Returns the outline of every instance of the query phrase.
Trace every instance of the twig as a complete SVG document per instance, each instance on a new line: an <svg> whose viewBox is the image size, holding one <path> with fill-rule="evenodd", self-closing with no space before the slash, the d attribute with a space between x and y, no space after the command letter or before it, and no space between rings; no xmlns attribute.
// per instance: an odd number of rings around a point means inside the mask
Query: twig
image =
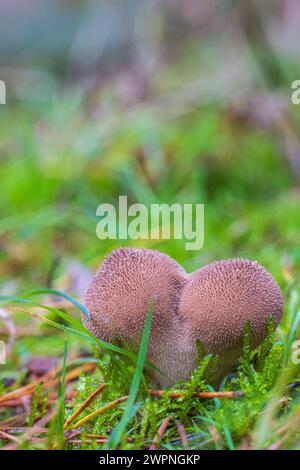
<svg viewBox="0 0 300 470"><path fill-rule="evenodd" d="M27 397L28 399L28 395L27 395L20 396L22 397L6 400L8 401L1 401L0 404L0 408L7 408L11 407L24 406L24 398ZM57 402L58 392L56 391L50 391L49 394L48 404L51 405L55 404ZM77 391L75 390L68 390L66 394L66 398L67 400L71 400L73 398L77 395ZM72 405L68 403L68 406Z"/></svg>
<svg viewBox="0 0 300 470"><path fill-rule="evenodd" d="M73 439L67 441L68 445L70 443L77 444L81 444L96 443L104 443L108 442L108 438L103 438L105 439L91 439L87 440Z"/></svg>
<svg viewBox="0 0 300 470"><path fill-rule="evenodd" d="M32 383L19 388L0 397L0 404L7 401L24 396L25 395L30 395L34 393L36 387L40 382L44 382L43 389L48 388L56 386L59 382L59 379L54 379L55 374L57 373L56 367L50 371L42 377L32 382ZM82 366L79 366L66 374L66 382L72 381L80 375L82 371ZM94 369L97 366L93 363L89 364L86 364L83 366L85 371L87 372Z"/></svg>
<svg viewBox="0 0 300 470"><path fill-rule="evenodd" d="M21 433L34 431L32 432L36 433L47 433L48 431L48 429L43 427L36 427L36 426L31 428L23 427L4 426L0 426L0 431L5 432L9 432L13 434L16 433Z"/></svg>
<svg viewBox="0 0 300 470"><path fill-rule="evenodd" d="M117 399L109 403L97 410L91 413L85 417L83 418L74 425L73 429L77 428L81 426L91 419L107 411L107 410L115 408L116 406L125 401L128 399L128 396L124 396Z"/></svg>
<svg viewBox="0 0 300 470"><path fill-rule="evenodd" d="M85 432L84 437L94 439L99 439L108 440L109 438L108 436L95 434L86 433ZM129 437L128 436L126 440L129 444L130 443L134 442L134 439Z"/></svg>
<svg viewBox="0 0 300 470"><path fill-rule="evenodd" d="M184 426L181 422L176 419L175 420L175 424L177 428L178 434L179 434L183 449L188 449L188 441L186 431Z"/></svg>
<svg viewBox="0 0 300 470"><path fill-rule="evenodd" d="M225 391L223 392L203 392L193 393L192 396L194 398L213 399L211 398L239 398L244 396L244 392L240 391ZM167 396L170 398L183 398L187 395L186 392L168 392L164 390L156 390L150 389L149 394L154 397L158 397Z"/></svg>
<svg viewBox="0 0 300 470"><path fill-rule="evenodd" d="M267 450L279 450L284 443L285 443L285 439L281 439L276 442L270 445Z"/></svg>
<svg viewBox="0 0 300 470"><path fill-rule="evenodd" d="M5 426L7 426L13 424L16 426L18 424L20 425L24 423L26 420L28 416L28 414L24 412L8 417L10 418L5 419L0 422L2 427Z"/></svg>
<svg viewBox="0 0 300 470"><path fill-rule="evenodd" d="M47 425L55 415L56 413L56 411L52 410L51 409L48 413L37 421L33 427L34 429L37 427L43 427Z"/></svg>
<svg viewBox="0 0 300 470"><path fill-rule="evenodd" d="M212 438L211 440L215 443L216 448L218 448L221 440L220 435L216 427L214 426L209 426L209 431Z"/></svg>
<svg viewBox="0 0 300 470"><path fill-rule="evenodd" d="M300 420L300 415L299 411L292 415L292 416L290 420L282 426L276 430L276 434L280 436L284 436L276 443L271 445L275 445L274 449L278 444L280 446L282 442L288 438L291 433L298 429Z"/></svg>
<svg viewBox="0 0 300 470"><path fill-rule="evenodd" d="M14 436L12 436L9 434L1 430L0 431L0 437L1 435L3 440L4 439L12 441L18 444L21 444L21 440L18 438Z"/></svg>
<svg viewBox="0 0 300 470"><path fill-rule="evenodd" d="M150 170L146 157L142 149L140 147L136 152L135 154L136 160L140 168L140 170L143 176L145 181L152 191L155 189L155 182Z"/></svg>
<svg viewBox="0 0 300 470"><path fill-rule="evenodd" d="M294 382L290 384L289 384L287 388L290 389L294 389L300 386L300 381L296 381Z"/></svg>
<svg viewBox="0 0 300 470"><path fill-rule="evenodd" d="M17 450L18 446L14 443L10 443L3 447L1 447L1 451L12 451Z"/></svg>
<svg viewBox="0 0 300 470"><path fill-rule="evenodd" d="M150 450L156 450L159 442L161 441L171 419L171 416L167 416L163 421L158 430L155 436L149 449Z"/></svg>
<svg viewBox="0 0 300 470"><path fill-rule="evenodd" d="M92 393L79 407L66 421L64 425L64 426L65 431L68 427L82 412L85 409L102 393L106 386L104 383L99 386L97 390Z"/></svg>

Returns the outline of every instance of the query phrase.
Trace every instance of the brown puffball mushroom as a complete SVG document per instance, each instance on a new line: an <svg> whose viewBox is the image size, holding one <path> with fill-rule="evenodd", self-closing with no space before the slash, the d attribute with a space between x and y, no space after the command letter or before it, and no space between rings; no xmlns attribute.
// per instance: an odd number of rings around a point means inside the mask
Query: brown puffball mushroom
<svg viewBox="0 0 300 470"><path fill-rule="evenodd" d="M263 341L267 334L268 318L273 315L275 327L279 323L283 310L283 302L280 290L275 280L265 269L256 262L245 259L231 259L212 263L190 274L186 273L178 263L168 256L153 250L129 248L120 248L107 256L94 277L87 291L85 303L91 314L90 319L85 315L83 320L87 328L98 338L110 342L117 342L137 353L150 305L153 303L152 321L148 349L148 360L160 369L163 374L150 370L153 382L161 386L169 386L179 381L186 381L199 361L197 344L199 340L203 345L206 353L218 354L219 362L215 380L216 385L237 364L242 352L242 346L248 319L251 326L251 345L254 349Z"/></svg>
<svg viewBox="0 0 300 470"><path fill-rule="evenodd" d="M152 322L148 348L148 360L160 369L164 375L152 371L152 377L156 383L162 386L170 385L179 380L185 380L189 378L190 372L196 364L195 350L189 335L189 327L178 314L178 306L182 289L187 281L187 275L182 267L170 257L157 251L145 249L127 248L121 248L114 251L107 256L94 277L86 294L85 303L91 314L91 318L84 317L84 324L97 338L110 342L116 341L125 347L129 346L134 352L138 352L140 341L143 331L145 322L151 303L153 302Z"/></svg>
<svg viewBox="0 0 300 470"><path fill-rule="evenodd" d="M280 289L270 273L255 261L244 259L231 259L212 263L190 274L181 295L179 311L190 324L192 335L194 341L201 340L206 353L211 353L219 356L219 364L215 383L220 383L223 377L236 365L242 353L242 346L248 319L251 326L251 345L254 350L267 336L268 317L273 314L274 326L277 326L282 316L283 310L283 301Z"/></svg>

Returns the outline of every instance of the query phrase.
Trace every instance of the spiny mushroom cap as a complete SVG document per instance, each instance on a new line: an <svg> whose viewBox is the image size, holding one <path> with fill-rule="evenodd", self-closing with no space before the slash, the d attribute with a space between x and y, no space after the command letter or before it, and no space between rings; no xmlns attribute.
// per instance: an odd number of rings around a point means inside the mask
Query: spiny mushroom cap
<svg viewBox="0 0 300 470"><path fill-rule="evenodd" d="M91 283L86 294L85 303L91 314L91 319L84 318L85 326L97 337L106 341L120 340L122 342L134 343L138 345L151 303L153 303L151 334L149 342L149 348L155 349L155 335L162 331L166 331L169 336L173 327L180 295L187 276L182 267L168 256L154 250L130 248L120 248L109 254L101 265Z"/></svg>
<svg viewBox="0 0 300 470"><path fill-rule="evenodd" d="M224 355L228 352L233 356L238 357L242 349L242 344L246 329L246 322L250 320L251 330L251 347L256 348L266 336L269 316L273 315L275 327L277 326L282 316L283 308L283 301L279 286L268 271L256 262L245 259L230 259L210 264L192 273L182 292L179 309L180 313L189 320L193 336L202 342L207 353Z"/></svg>
<svg viewBox="0 0 300 470"><path fill-rule="evenodd" d="M152 250L128 248L121 248L111 253L102 264L91 283L86 295L86 304L91 314L91 318L84 317L84 323L95 336L106 341L120 340L122 344L130 344L133 350L137 351L150 305L154 302L151 329L148 350L148 359L156 365L168 378L153 374L154 379L162 386L171 385L180 380L187 380L192 370L197 364L197 339L202 342L206 352L219 355L219 366L216 377L217 383L236 363L242 351L242 346L247 320L250 320L252 348L258 346L266 336L269 315L273 315L275 327L282 317L283 301L279 287L271 275L256 262L244 259L235 259L216 262L206 266L189 275L171 258L159 252Z"/></svg>

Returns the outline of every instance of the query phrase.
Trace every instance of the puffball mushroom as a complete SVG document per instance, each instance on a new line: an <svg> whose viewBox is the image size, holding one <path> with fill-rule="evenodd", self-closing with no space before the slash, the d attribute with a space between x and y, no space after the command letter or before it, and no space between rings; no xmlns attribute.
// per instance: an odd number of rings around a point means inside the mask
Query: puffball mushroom
<svg viewBox="0 0 300 470"><path fill-rule="evenodd" d="M268 325L268 319L272 314L275 327L281 320L283 309L283 301L280 289L270 273L255 261L244 259L230 259L212 263L192 273L182 292L179 308L180 312L190 324L194 341L200 340L204 347L205 351L219 356L219 364L216 379L217 384L236 364L242 353L243 341L245 334L247 321L250 321L251 331L251 348L255 348L267 337Z"/></svg>
<svg viewBox="0 0 300 470"><path fill-rule="evenodd" d="M152 369L148 370L154 382L161 386L169 386L179 381L186 381L199 361L197 343L201 341L206 353L212 353L219 356L219 363L216 378L216 384L236 365L241 355L247 320L251 323L251 344L254 349L266 338L269 315L273 314L275 326L279 323L283 309L283 302L279 287L271 275L256 262L244 259L234 259L216 262L204 267L188 275L177 262L165 254L153 250L129 248L121 248L108 255L98 270L87 291L85 302L91 314L90 318L84 316L84 324L97 338L110 342L116 341L137 353L150 305L153 305L152 320L147 359L160 369L161 374Z"/></svg>
<svg viewBox="0 0 300 470"><path fill-rule="evenodd" d="M194 349L191 340L187 336L190 330L178 313L178 305L182 289L187 280L187 275L182 267L174 260L166 255L154 250L129 248L120 248L108 255L98 270L89 287L85 299L85 303L91 314L91 318L84 317L85 326L98 338L109 342L117 341L123 346L128 347L137 353L149 309L153 304L151 329L148 347L148 360L159 368L167 377L152 370L153 379L161 385L170 385L179 380L188 378L191 370L195 365ZM182 356L186 359L181 361Z"/></svg>

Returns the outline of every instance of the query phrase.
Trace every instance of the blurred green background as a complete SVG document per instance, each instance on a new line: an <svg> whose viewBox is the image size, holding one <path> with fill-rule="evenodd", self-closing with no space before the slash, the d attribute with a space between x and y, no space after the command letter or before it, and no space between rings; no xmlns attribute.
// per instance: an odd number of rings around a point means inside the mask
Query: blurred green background
<svg viewBox="0 0 300 470"><path fill-rule="evenodd" d="M205 245L201 251L185 251L185 240L129 240L126 244L159 249L173 256L189 271L213 260L235 256L255 258L269 269L284 288L297 280L300 267L299 229L300 225L300 148L299 133L300 107L291 104L291 83L299 77L299 3L295 0L256 2L226 1L200 2L193 0L70 2L28 0L23 2L1 0L0 5L0 77L7 85L7 104L0 106L1 211L0 230L1 258L0 267L1 293L8 295L33 287L54 286L82 298L88 280L107 252L123 244L120 240L99 240L96 236L96 207L105 202L117 205L119 195L128 195L128 202L205 203Z"/></svg>
<svg viewBox="0 0 300 470"><path fill-rule="evenodd" d="M144 401L139 413L147 414L151 404L155 425L147 438L151 442L162 420L170 413L187 418L187 433L209 440L201 444L210 448L245 448L249 445L265 448L299 447L299 371L280 384L292 383L294 387L278 393L272 384L290 360L292 342L299 337L300 211L300 106L291 103L292 82L300 78L300 0L209 0L104 0L100 1L0 0L0 79L6 82L7 99L0 111L0 296L23 296L32 288L55 288L81 300L91 277L108 252L125 244L158 249L172 256L189 272L218 258L241 257L256 259L272 273L281 286L285 300L285 313L272 344L265 371L258 371L247 363L247 368L256 372L249 382L242 363L238 381L228 378L228 389L238 387L246 392L245 400L199 403L189 415L190 400L176 403ZM52 310L12 303L0 304L0 340L7 342L7 363L0 369L0 396L35 382L64 357L64 340L68 339L68 367L78 360L80 377L68 388L67 413L71 413L73 396L76 407L93 392L103 378L98 369L91 373L82 371L85 361L102 367L106 359L84 339L64 331L64 324L81 314L69 303L49 295L38 300ZM205 242L202 250L186 251L185 240L98 240L96 209L102 203L118 204L119 195L128 195L128 203L205 204ZM1 422L28 426L56 408L58 397L55 384L48 406L46 390L44 410L37 410L39 396L30 405L22 399L1 409ZM110 379L103 404L128 393L128 379L124 390L119 386L124 376L106 372ZM122 407L96 421L93 430L98 434L113 428L121 417ZM262 422L261 445L249 434L257 419ZM275 427L271 412L278 397L282 413ZM294 434L294 441L284 440L278 433L281 426ZM144 445L138 416L134 433ZM17 445L4 438L0 445ZM49 434L57 435L57 429L49 426ZM64 442L63 419L59 429ZM53 328L54 320L60 329Z"/></svg>

